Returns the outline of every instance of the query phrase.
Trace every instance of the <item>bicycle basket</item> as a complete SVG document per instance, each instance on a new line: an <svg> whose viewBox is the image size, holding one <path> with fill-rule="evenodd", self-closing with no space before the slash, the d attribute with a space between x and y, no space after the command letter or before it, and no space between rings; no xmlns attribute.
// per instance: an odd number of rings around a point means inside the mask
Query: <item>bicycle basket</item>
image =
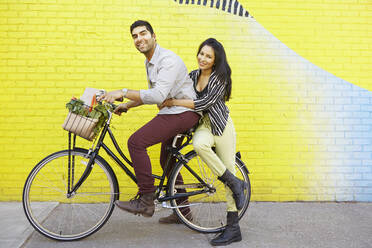
<svg viewBox="0 0 372 248"><path fill-rule="evenodd" d="M69 112L67 117L64 122L62 126L65 130L75 134L81 137L90 141L94 139L96 133L94 131L96 126L98 122L98 119L91 118L76 114L72 112Z"/></svg>
<svg viewBox="0 0 372 248"><path fill-rule="evenodd" d="M65 106L70 110L62 126L62 128L81 137L90 141L92 141L95 137L100 131L104 125L105 120L108 118L106 109L102 105L98 105L95 107L85 105L83 101L74 98Z"/></svg>

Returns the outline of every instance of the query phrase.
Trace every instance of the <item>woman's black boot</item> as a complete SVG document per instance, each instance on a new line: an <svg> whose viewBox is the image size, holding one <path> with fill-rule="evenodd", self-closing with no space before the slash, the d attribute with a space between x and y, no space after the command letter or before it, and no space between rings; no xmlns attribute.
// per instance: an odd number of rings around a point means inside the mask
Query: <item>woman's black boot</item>
<svg viewBox="0 0 372 248"><path fill-rule="evenodd" d="M222 246L227 245L233 242L237 242L242 240L239 224L238 212L227 212L227 224L225 229L220 235L210 241L211 245L216 246Z"/></svg>
<svg viewBox="0 0 372 248"><path fill-rule="evenodd" d="M224 173L219 179L220 180L228 186L231 190L233 194L233 198L234 198L237 209L240 210L243 208L245 200L244 189L246 187L246 183L233 175L227 168Z"/></svg>

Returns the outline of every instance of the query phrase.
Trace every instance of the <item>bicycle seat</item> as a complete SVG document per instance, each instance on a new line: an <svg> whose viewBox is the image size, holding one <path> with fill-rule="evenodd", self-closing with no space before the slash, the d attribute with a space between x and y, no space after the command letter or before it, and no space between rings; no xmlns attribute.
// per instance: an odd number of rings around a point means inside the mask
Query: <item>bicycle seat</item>
<svg viewBox="0 0 372 248"><path fill-rule="evenodd" d="M178 147L176 145L178 138L185 137L185 136L190 138L187 139L190 140L191 140L192 134L195 130L197 128L193 127L192 128L182 133L177 134L174 138L172 143L172 147L174 148Z"/></svg>

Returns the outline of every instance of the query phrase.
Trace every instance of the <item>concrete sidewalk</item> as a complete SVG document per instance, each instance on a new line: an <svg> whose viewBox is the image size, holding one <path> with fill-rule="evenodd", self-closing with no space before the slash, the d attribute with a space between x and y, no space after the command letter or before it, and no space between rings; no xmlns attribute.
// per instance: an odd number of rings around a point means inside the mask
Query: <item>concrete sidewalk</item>
<svg viewBox="0 0 372 248"><path fill-rule="evenodd" d="M328 248L342 247L353 248L372 248L372 203L282 203L252 202L247 213L240 223L244 241L229 245L228 247L248 247L297 248L301 247ZM128 214L116 208L110 219L100 231L85 239L73 242L59 242L48 239L33 230L25 217L21 202L1 202L0 207L0 248L32 247L43 248L51 247L56 248L62 247L66 248L125 247L175 247L179 248L186 247L210 247L209 240L215 236L196 233L183 225L162 225L157 222L160 217L168 215L170 210L162 210L158 212L151 218L145 218Z"/></svg>

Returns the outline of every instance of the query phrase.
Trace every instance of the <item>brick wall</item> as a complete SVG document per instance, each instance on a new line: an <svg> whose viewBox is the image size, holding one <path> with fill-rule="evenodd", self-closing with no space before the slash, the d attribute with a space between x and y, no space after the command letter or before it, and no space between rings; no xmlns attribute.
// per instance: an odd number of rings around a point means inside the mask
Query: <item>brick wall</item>
<svg viewBox="0 0 372 248"><path fill-rule="evenodd" d="M73 96L79 96L86 87L103 88L107 90L122 88L141 89L147 86L143 62L145 58L134 49L128 26L136 19L145 19L152 23L160 45L181 55L190 71L196 67L195 53L199 44L208 37L215 37L224 44L233 73L233 99L228 103L237 131L238 149L252 174L253 200L262 201L372 201L371 116L372 103L370 91L371 45L370 27L371 5L369 1L332 1L328 0L294 1L239 1L255 18L237 16L209 6L160 0L127 1L108 1L36 0L32 1L9 1L0 3L0 103L3 109L0 124L0 152L2 159L0 167L0 201L20 200L23 184L30 170L40 159L53 152L67 147L66 132L60 128L66 115L65 103ZM145 106L131 111L122 117L113 119L114 131L126 152L126 137L154 116L157 107ZM159 145L149 149L155 172L159 172ZM125 177L119 176L119 182L124 185ZM89 143L78 140L79 144L86 147Z"/></svg>
<svg viewBox="0 0 372 248"><path fill-rule="evenodd" d="M372 6L372 2L368 0L345 0L341 1L327 0L309 0L305 1L291 0L249 1L241 1L247 10L248 9L255 19L276 37L293 50L313 63L338 77L362 87L371 90L371 50L372 38L370 34L372 30L371 24Z"/></svg>

